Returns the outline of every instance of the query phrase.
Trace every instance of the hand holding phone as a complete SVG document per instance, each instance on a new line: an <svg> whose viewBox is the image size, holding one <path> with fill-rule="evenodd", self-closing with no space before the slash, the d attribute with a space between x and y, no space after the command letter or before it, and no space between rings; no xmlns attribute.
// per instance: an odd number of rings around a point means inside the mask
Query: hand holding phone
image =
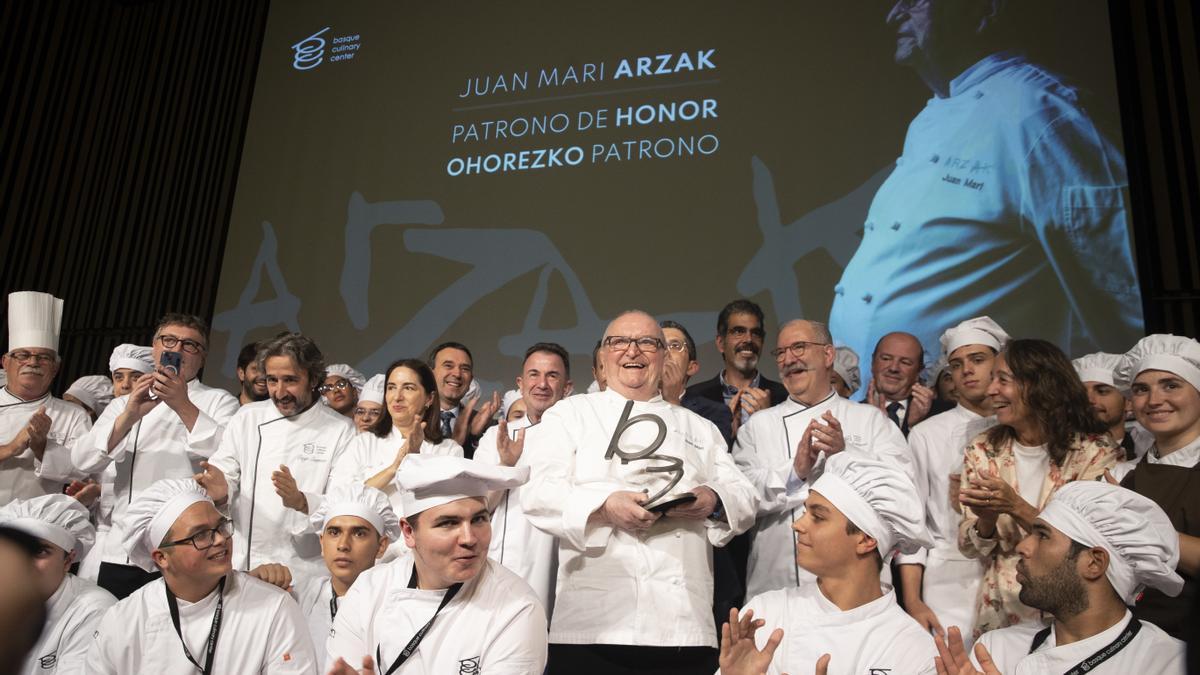
<svg viewBox="0 0 1200 675"><path fill-rule="evenodd" d="M182 357L179 352L169 351L164 351L160 357L160 367L163 372L169 373L178 376L180 372ZM149 397L153 400L157 400L158 398L154 385L152 384L149 390Z"/></svg>

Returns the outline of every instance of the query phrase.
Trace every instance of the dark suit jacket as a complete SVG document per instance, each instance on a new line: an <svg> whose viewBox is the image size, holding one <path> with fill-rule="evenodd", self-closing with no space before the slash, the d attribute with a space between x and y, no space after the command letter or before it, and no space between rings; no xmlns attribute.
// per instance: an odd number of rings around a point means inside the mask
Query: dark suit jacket
<svg viewBox="0 0 1200 675"><path fill-rule="evenodd" d="M929 411L921 421L923 421L943 412L953 409L956 405L955 403L942 400L934 397ZM900 429L905 439L909 435L910 429L910 425L907 418L901 420ZM905 402L905 410L906 414L910 407L912 401L911 396ZM857 402L866 403L865 395L864 398L856 400Z"/></svg>
<svg viewBox="0 0 1200 675"><path fill-rule="evenodd" d="M709 380L693 384L687 388L684 398L685 402L688 398L704 398L724 406L725 402L719 374ZM769 393L771 406L777 405L782 402L789 396L782 384L769 380L763 375L760 379L760 387L766 389Z"/></svg>
<svg viewBox="0 0 1200 675"><path fill-rule="evenodd" d="M714 423L726 441L727 446L732 446L733 439L732 428L732 414L730 410L723 402L718 403L704 397L690 397L685 395L681 402L681 406Z"/></svg>

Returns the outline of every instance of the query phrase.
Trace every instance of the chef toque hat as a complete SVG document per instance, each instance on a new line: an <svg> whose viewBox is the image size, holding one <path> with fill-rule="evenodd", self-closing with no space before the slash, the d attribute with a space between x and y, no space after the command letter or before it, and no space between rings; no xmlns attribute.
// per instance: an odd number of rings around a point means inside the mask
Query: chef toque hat
<svg viewBox="0 0 1200 675"><path fill-rule="evenodd" d="M857 391L861 386L860 363L859 356L851 348L844 346L837 346L835 350L834 370L846 383L852 392Z"/></svg>
<svg viewBox="0 0 1200 675"><path fill-rule="evenodd" d="M521 395L520 390L507 390L503 395L500 411L500 418L507 418L508 412L511 407L516 401L521 400Z"/></svg>
<svg viewBox="0 0 1200 675"><path fill-rule="evenodd" d="M1046 523L1078 543L1091 547L1101 547L1109 552L1110 562L1106 574L1114 589L1126 604L1132 604L1145 585L1155 588L1171 596L1179 595L1185 581L1175 572L1179 559L1178 534L1168 517L1154 501L1131 490L1102 481L1074 481L1065 485L1056 492L1038 517Z"/></svg>
<svg viewBox="0 0 1200 675"><path fill-rule="evenodd" d="M79 378L69 387L65 393L75 397L90 409L98 417L113 398L113 386L110 377L99 375L90 375Z"/></svg>
<svg viewBox="0 0 1200 675"><path fill-rule="evenodd" d="M847 450L827 457L810 489L826 498L858 528L876 540L880 555L886 559L897 546L902 553L913 553L919 548L933 546L925 522L925 510L913 482L903 470L856 450Z"/></svg>
<svg viewBox="0 0 1200 675"><path fill-rule="evenodd" d="M326 366L326 376L338 376L347 380L355 387L356 391L361 392L366 382L366 379L363 374L346 364L337 363Z"/></svg>
<svg viewBox="0 0 1200 675"><path fill-rule="evenodd" d="M385 378L384 374L376 374L365 382L360 393L359 402L373 402L382 405L384 404Z"/></svg>
<svg viewBox="0 0 1200 675"><path fill-rule="evenodd" d="M8 344L9 350L24 348L42 348L58 351L63 305L63 301L47 293L31 291L12 292L8 296L8 317L9 327Z"/></svg>
<svg viewBox="0 0 1200 675"><path fill-rule="evenodd" d="M426 510L464 498L485 497L492 491L515 487L529 481L529 466L509 467L488 464L458 457L411 455L406 460L404 468L396 474L395 481L401 493L404 516L409 517Z"/></svg>
<svg viewBox="0 0 1200 675"><path fill-rule="evenodd" d="M154 371L152 348L125 343L117 346L113 351L109 360L109 373L122 369L128 369L145 374Z"/></svg>
<svg viewBox="0 0 1200 675"><path fill-rule="evenodd" d="M213 503L204 490L194 479L160 479L140 493L126 508L123 545L132 563L151 573L157 569L151 554L157 549L175 522L188 507L200 502Z"/></svg>
<svg viewBox="0 0 1200 675"><path fill-rule="evenodd" d="M1165 334L1154 334L1141 339L1131 350L1124 354L1115 371L1115 379L1120 388L1129 388L1140 373L1147 370L1159 370L1175 373L1200 391L1200 342L1188 337Z"/></svg>
<svg viewBox="0 0 1200 675"><path fill-rule="evenodd" d="M995 321L986 316L965 320L954 327L946 330L941 336L942 354L948 358L954 351L966 345L977 344L984 345L1000 351L1011 338Z"/></svg>
<svg viewBox="0 0 1200 675"><path fill-rule="evenodd" d="M392 508L388 498L384 493L377 489L358 482L333 487L325 496L320 506L310 515L309 520L312 529L322 533L329 520L339 516L355 516L367 521L374 527L381 537L385 537L391 542L397 541L401 535L399 519Z"/></svg>
<svg viewBox="0 0 1200 675"><path fill-rule="evenodd" d="M75 552L75 560L80 561L89 551L95 541L95 530L89 519L89 511L76 498L63 494L51 494L23 500L15 500L0 508L0 525L21 531L32 536L49 541L68 552Z"/></svg>
<svg viewBox="0 0 1200 675"><path fill-rule="evenodd" d="M1082 382L1094 382L1101 383L1116 387L1114 372L1122 359L1122 355L1102 352L1097 352L1073 360L1072 364Z"/></svg>

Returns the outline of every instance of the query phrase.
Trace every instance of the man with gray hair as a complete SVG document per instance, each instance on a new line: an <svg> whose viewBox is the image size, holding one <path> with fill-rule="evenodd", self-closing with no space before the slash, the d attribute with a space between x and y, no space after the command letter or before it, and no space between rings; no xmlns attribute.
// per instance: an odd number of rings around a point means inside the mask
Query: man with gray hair
<svg viewBox="0 0 1200 675"><path fill-rule="evenodd" d="M324 570L318 537L308 530L307 516L321 504L331 469L356 432L350 420L319 402L318 389L325 380L326 368L322 354L313 340L297 333L286 333L264 343L258 354L258 370L266 376L270 400L244 405L230 421L217 452L196 477L217 504L230 503L234 527L241 534L234 542L234 566L244 571L268 562L281 562L298 574L317 575Z"/></svg>
<svg viewBox="0 0 1200 675"><path fill-rule="evenodd" d="M788 399L755 415L738 431L733 451L735 461L759 492L759 505L747 570L747 597L779 589L812 583L817 578L796 564L795 540L790 527L799 516L808 493L808 478L818 459L851 448L891 461L912 475L910 454L900 431L877 407L843 399L830 385L836 352L827 325L816 321L792 320L781 326L774 355Z"/></svg>

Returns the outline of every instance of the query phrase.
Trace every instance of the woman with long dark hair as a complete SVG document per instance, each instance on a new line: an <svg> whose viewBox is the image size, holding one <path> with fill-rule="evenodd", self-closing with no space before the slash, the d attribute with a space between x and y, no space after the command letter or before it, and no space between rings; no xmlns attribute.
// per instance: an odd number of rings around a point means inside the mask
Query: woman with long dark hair
<svg viewBox="0 0 1200 675"><path fill-rule="evenodd" d="M384 408L378 420L354 438L333 472L331 483L338 484L350 481L359 481L384 492L398 514L402 514L402 506L394 480L405 459L412 454L464 456L463 448L452 440L442 436L439 423L439 400L434 374L424 362L416 359L403 359L390 364L385 375Z"/></svg>
<svg viewBox="0 0 1200 675"><path fill-rule="evenodd" d="M1095 480L1116 463L1117 450L1101 424L1094 418L1085 390L1067 357L1054 345L1041 339L1011 340L996 360L989 392L998 424L976 437L966 449L961 480L960 501L964 512L959 531L959 547L963 554L980 560L986 566L977 601L975 636L994 629L1038 619L1039 612L1019 602L1020 585L1016 577L1018 555L1016 547L1051 496L1061 486L1074 480Z"/></svg>

